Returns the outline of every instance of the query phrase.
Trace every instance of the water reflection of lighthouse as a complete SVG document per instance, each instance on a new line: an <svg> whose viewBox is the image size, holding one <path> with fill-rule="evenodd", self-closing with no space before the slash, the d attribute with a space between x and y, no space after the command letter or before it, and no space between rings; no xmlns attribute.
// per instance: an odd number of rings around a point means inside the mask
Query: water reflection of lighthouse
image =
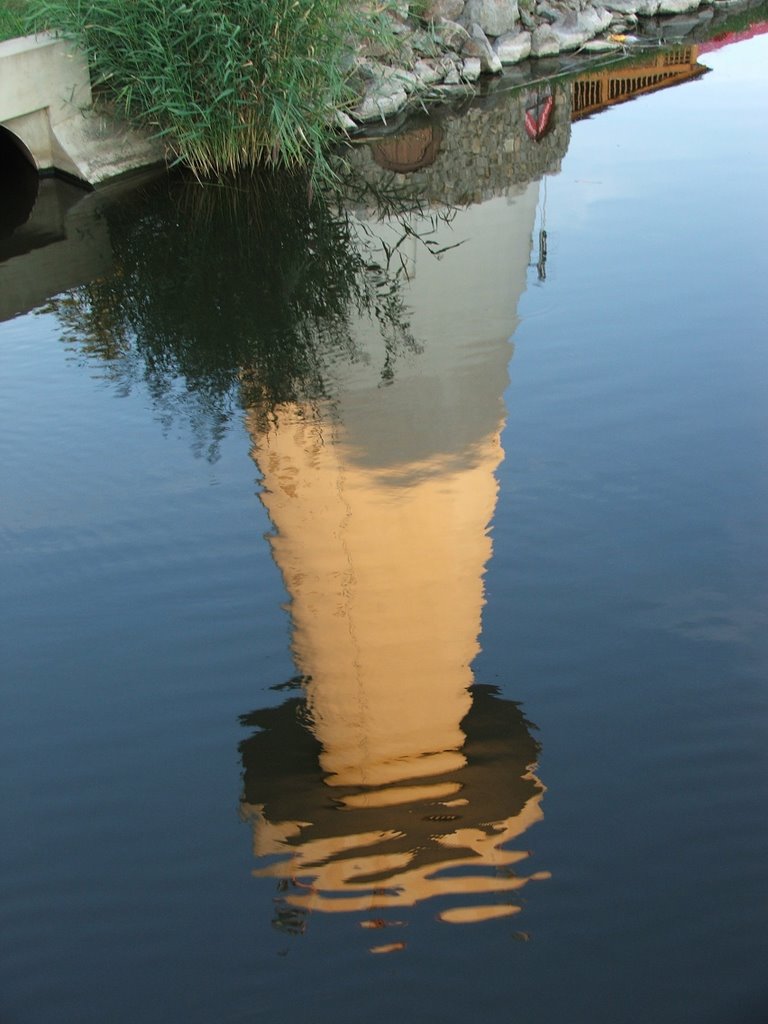
<svg viewBox="0 0 768 1024"><path fill-rule="evenodd" d="M243 814L252 822L257 874L280 878L285 904L300 915L305 910L377 912L440 896L434 908L446 922L476 921L516 913L514 894L532 878L516 869L528 855L514 841L541 817L542 785L533 772L539 748L519 707L489 687L474 686L471 664L479 650L484 570L492 552L489 528L495 507L511 335L529 261L539 184L532 185L459 211L452 225L439 228L442 245L467 240L438 264L425 253L415 255L406 294L413 332L424 348L399 362L393 382L382 377L382 340L371 323L360 321L356 332L365 358L339 370L332 402L318 411L294 405L280 407L265 430L263 417L250 416L254 458L263 477L263 500L276 530L270 542L290 595L294 656L303 692L280 706L243 717L261 730L240 745L244 767Z"/></svg>

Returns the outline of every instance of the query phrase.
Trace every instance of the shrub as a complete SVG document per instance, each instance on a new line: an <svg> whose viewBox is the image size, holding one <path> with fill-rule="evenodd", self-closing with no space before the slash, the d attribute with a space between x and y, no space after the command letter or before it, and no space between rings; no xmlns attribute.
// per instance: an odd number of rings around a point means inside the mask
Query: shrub
<svg viewBox="0 0 768 1024"><path fill-rule="evenodd" d="M24 9L20 0L3 0L0 3L0 41L23 35L25 31Z"/></svg>
<svg viewBox="0 0 768 1024"><path fill-rule="evenodd" d="M385 33L382 13L363 8L354 0L89 0L29 0L37 21L56 26L86 49L96 85L102 88L119 113L162 137L175 155L201 177L261 165L326 166L323 155L335 111L351 99L349 53L351 41Z"/></svg>

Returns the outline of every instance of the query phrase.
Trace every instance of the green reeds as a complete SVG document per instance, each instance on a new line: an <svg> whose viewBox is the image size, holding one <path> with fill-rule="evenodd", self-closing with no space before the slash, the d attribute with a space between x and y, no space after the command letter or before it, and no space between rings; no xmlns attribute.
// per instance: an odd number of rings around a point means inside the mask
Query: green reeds
<svg viewBox="0 0 768 1024"><path fill-rule="evenodd" d="M96 86L101 88L120 113L163 138L174 155L201 177L261 166L325 166L324 153L333 125L333 112L351 100L349 51L352 42L384 31L381 15L362 8L355 0L29 0L34 17L76 39L87 51Z"/></svg>
<svg viewBox="0 0 768 1024"><path fill-rule="evenodd" d="M0 41L24 35L26 31L25 8L21 0L0 0Z"/></svg>

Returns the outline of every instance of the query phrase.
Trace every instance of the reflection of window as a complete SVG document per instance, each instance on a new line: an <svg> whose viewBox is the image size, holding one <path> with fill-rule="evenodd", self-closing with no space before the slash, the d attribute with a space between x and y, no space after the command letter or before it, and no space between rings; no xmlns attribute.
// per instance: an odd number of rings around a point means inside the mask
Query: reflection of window
<svg viewBox="0 0 768 1024"><path fill-rule="evenodd" d="M386 170L398 173L411 173L430 166L436 161L442 139L442 130L437 126L422 127L382 141L372 146L372 154L376 163Z"/></svg>

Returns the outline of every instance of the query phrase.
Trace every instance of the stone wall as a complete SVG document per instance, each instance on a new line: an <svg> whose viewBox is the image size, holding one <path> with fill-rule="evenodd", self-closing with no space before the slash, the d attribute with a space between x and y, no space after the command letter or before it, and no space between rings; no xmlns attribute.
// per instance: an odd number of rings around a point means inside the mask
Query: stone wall
<svg viewBox="0 0 768 1024"><path fill-rule="evenodd" d="M525 128L526 109L538 98L535 87L494 95L478 101L463 111L439 115L427 126L364 146L352 147L349 158L354 170L375 188L394 185L409 186L430 204L460 206L481 202L497 196L518 194L522 187L546 174L558 172L570 140L571 106L571 88L565 85L551 87L553 105L546 132L537 140L531 138ZM408 158L408 136L413 140L412 153L423 150L425 166L404 172L398 170L397 156Z"/></svg>
<svg viewBox="0 0 768 1024"><path fill-rule="evenodd" d="M472 93L481 76L500 75L505 67L518 73L525 65L538 64L538 70L527 67L528 80L553 72L537 63L540 58L551 60L565 53L589 59L590 55L612 53L619 57L633 47L641 48L655 40L677 42L700 26L753 6L752 0L626 0L422 0L421 4L402 2L398 14L390 15L396 44L388 54L361 42L353 61L359 98L356 107L336 114L340 126L354 133L362 125L381 126L404 112Z"/></svg>

